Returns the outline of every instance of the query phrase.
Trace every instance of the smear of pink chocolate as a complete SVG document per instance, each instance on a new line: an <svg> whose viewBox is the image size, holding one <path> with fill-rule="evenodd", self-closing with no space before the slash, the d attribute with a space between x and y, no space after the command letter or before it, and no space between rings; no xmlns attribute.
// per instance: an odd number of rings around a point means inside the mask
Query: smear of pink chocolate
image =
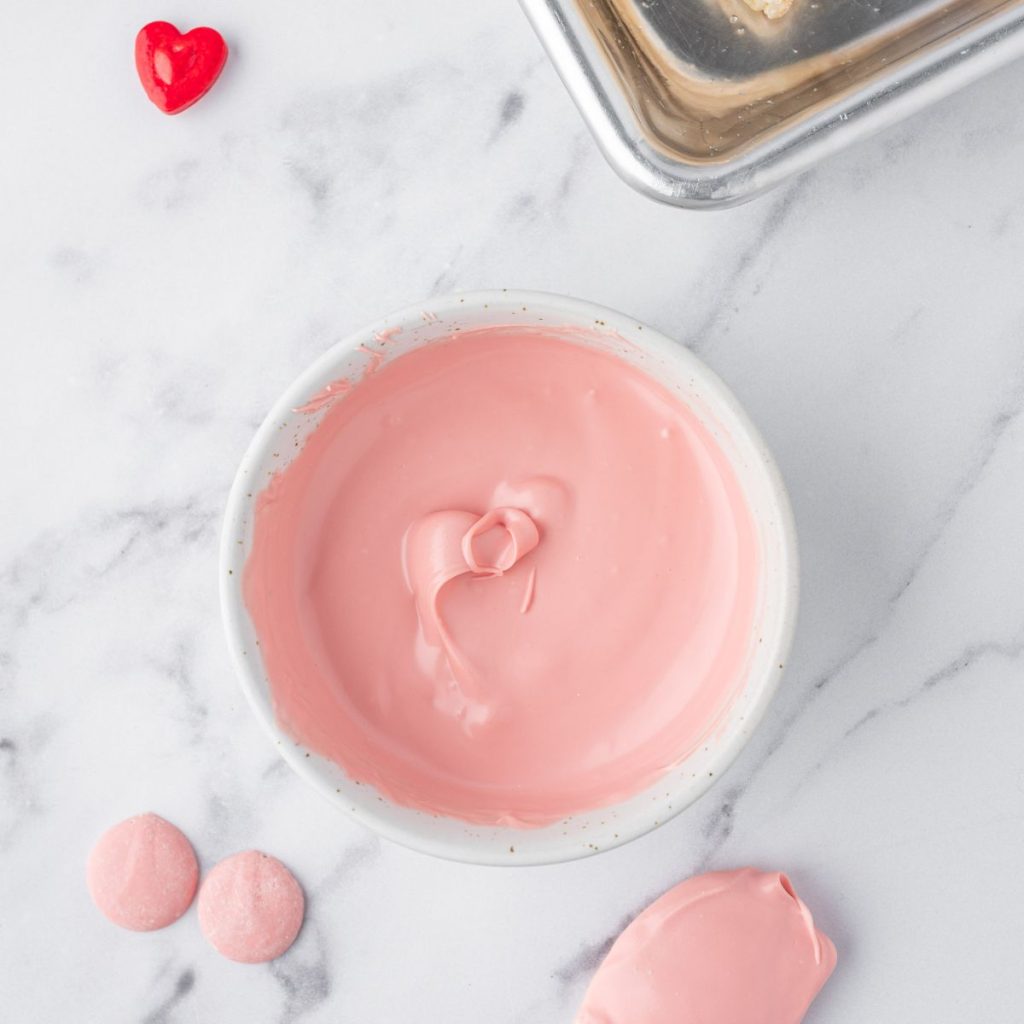
<svg viewBox="0 0 1024 1024"><path fill-rule="evenodd" d="M798 1024L836 966L836 951L830 939L815 927L809 910L798 897L784 874L747 869L698 875L675 887L644 910L618 938L590 984L575 1024Z"/></svg>

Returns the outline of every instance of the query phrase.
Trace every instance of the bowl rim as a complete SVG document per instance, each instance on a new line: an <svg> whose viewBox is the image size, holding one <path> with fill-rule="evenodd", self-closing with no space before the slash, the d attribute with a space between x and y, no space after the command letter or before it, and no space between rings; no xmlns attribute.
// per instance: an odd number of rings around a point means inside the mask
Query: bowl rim
<svg viewBox="0 0 1024 1024"><path fill-rule="evenodd" d="M688 348L640 320L599 304L555 293L522 289L492 289L456 292L410 304L352 332L330 346L287 385L262 420L240 460L227 499L220 539L218 564L221 613L230 659L247 703L282 758L296 774L342 812L375 833L402 846L448 860L479 865L526 866L568 862L616 848L652 832L696 802L729 768L756 730L778 688L792 642L799 602L799 560L795 524L788 494L779 469L758 429L722 379ZM760 679L746 683L756 691L745 708L744 727L719 744L707 763L711 770L692 784L686 797L668 812L623 830L596 849L567 842L563 850L519 851L514 859L507 859L467 838L460 840L430 836L412 826L402 826L369 806L354 806L316 770L302 747L281 727L244 652L246 611L238 579L234 575L238 523L244 522L255 498L249 475L274 444L280 422L293 414L326 374L370 338L395 327L421 326L426 318L447 319L477 309L506 304L538 308L565 318L562 327L602 325L602 331L622 335L633 345L684 365L691 377L699 381L710 410L726 412L749 446L758 453L780 542L780 606L776 632L768 638L767 667Z"/></svg>

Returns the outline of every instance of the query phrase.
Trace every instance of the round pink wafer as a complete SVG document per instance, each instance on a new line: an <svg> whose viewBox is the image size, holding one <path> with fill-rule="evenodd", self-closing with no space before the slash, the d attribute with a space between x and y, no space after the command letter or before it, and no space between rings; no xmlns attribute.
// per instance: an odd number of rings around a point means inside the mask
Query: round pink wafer
<svg viewBox="0 0 1024 1024"><path fill-rule="evenodd" d="M244 963L258 963L271 960L283 954L293 943L301 927L304 911L304 895L296 879L280 861L259 851L251 850L236 854L220 862L207 875L200 890L198 905L199 925L205 937L216 950L229 959Z"/></svg>
<svg viewBox="0 0 1024 1024"><path fill-rule="evenodd" d="M181 917L192 903L198 880L198 865L195 854L188 840L180 830L155 814L147 813L127 819L109 829L94 846L87 863L87 884L94 903L107 918L119 926L136 931L151 931L165 927Z"/></svg>

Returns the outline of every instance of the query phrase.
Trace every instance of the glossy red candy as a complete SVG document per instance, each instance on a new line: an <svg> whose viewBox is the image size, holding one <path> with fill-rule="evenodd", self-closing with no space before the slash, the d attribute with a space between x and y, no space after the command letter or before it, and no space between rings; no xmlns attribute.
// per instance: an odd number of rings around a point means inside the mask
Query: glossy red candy
<svg viewBox="0 0 1024 1024"><path fill-rule="evenodd" d="M136 38L135 57L138 74L148 97L163 113L176 114L195 103L212 87L226 62L228 51L222 36L215 29L200 27L183 34L168 22L156 21L143 27Z"/></svg>

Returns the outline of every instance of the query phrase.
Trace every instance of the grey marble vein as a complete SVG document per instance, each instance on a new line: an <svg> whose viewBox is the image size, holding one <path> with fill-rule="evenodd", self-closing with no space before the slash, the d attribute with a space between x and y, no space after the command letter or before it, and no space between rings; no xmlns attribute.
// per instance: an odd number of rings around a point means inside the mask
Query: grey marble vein
<svg viewBox="0 0 1024 1024"><path fill-rule="evenodd" d="M916 555L896 587L891 599L891 605L895 603L913 584L921 567L934 547L942 538L946 529L963 501L973 490L984 473L1008 430L1019 418L1024 410L1024 364L1012 368L1009 385L999 399L967 465L963 469L948 495L934 515L932 530L920 546ZM1024 325L1016 329L1024 334Z"/></svg>
<svg viewBox="0 0 1024 1024"><path fill-rule="evenodd" d="M268 969L285 996L284 1003L277 1020L281 1024L292 1024L314 1011L330 997L335 976L344 979L344 973L336 962L329 958L324 939L316 924L307 923L304 927L302 948L270 964Z"/></svg>
<svg viewBox="0 0 1024 1024"><path fill-rule="evenodd" d="M734 257L726 269L717 264L706 279L718 282L716 286L708 289L702 304L707 308L705 314L687 333L685 343L697 354L705 354L714 342L715 329L723 318L728 316L736 300L744 288L752 287L746 279L751 270L766 272L765 254L787 221L799 207L800 200L812 185L813 173L807 173L783 187L779 196L771 199L756 231Z"/></svg>
<svg viewBox="0 0 1024 1024"><path fill-rule="evenodd" d="M491 145L519 120L523 113L526 103L526 99L523 93L516 89L512 89L503 98L498 113L497 121L488 143Z"/></svg>
<svg viewBox="0 0 1024 1024"><path fill-rule="evenodd" d="M162 1002L142 1017L141 1024L173 1024L177 1009L182 1002L186 1000L194 988L196 981L196 971L192 968L185 968L178 972L171 992Z"/></svg>
<svg viewBox="0 0 1024 1024"><path fill-rule="evenodd" d="M937 687L950 683L985 658L994 657L1012 661L1018 660L1024 653L1024 639L1017 638L1007 641L986 641L972 644L944 665L932 672L905 696L872 707L844 731L840 742L845 742L857 734L870 723L893 710L908 708Z"/></svg>

